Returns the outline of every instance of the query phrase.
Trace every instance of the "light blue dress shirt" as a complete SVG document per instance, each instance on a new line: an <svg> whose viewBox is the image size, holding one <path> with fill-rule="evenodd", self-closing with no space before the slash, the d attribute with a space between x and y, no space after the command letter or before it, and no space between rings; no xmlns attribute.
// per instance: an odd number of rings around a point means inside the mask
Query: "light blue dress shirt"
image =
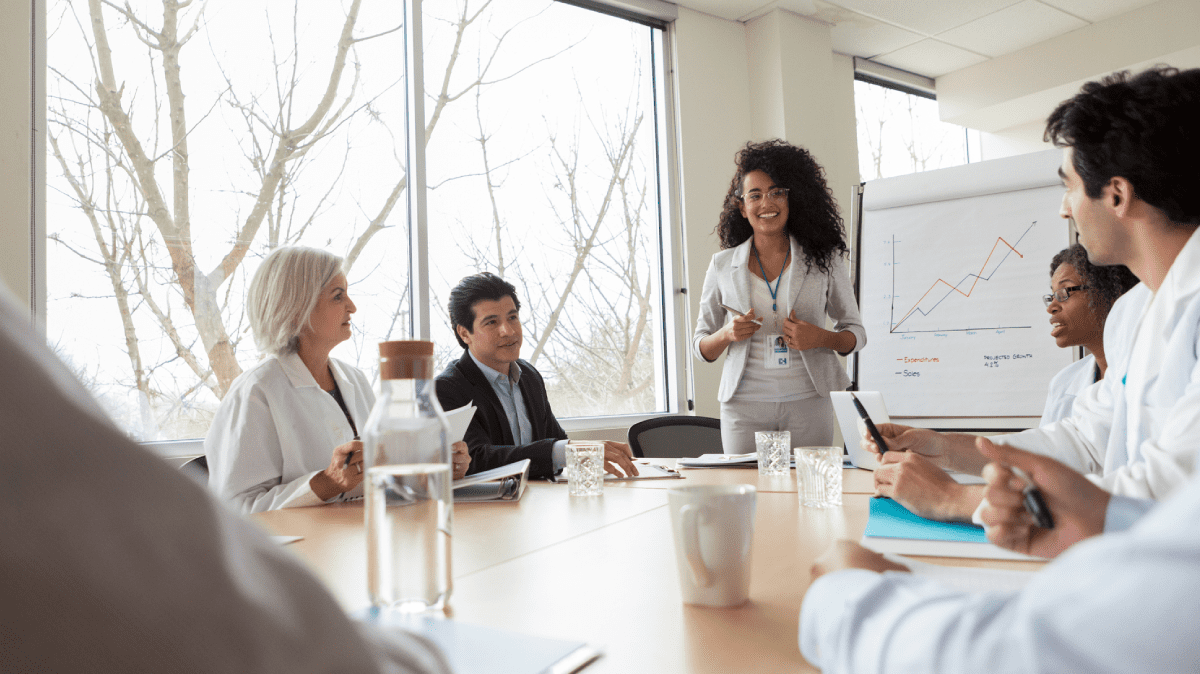
<svg viewBox="0 0 1200 674"><path fill-rule="evenodd" d="M489 382L501 403L504 410L516 445L523 445L533 442L532 426L519 384L521 373L520 367L514 362L510 364L510 372L506 375L484 364L468 351L472 359ZM565 464L566 440L560 440L555 442L552 452L552 464L556 474Z"/></svg>

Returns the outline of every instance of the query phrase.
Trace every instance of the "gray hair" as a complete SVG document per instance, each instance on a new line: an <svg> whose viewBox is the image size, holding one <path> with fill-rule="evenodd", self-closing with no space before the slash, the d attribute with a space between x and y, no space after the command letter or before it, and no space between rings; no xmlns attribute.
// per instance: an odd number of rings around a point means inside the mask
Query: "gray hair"
<svg viewBox="0 0 1200 674"><path fill-rule="evenodd" d="M265 258L254 275L248 290L246 309L256 344L261 352L280 356L297 351L299 334L308 325L322 290L342 269L343 259L327 251L307 247L287 246L276 249Z"/></svg>

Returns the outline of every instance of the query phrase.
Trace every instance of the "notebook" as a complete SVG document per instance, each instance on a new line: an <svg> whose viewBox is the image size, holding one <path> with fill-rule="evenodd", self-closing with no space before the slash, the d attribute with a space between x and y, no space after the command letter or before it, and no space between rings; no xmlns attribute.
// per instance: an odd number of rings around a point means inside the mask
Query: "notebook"
<svg viewBox="0 0 1200 674"><path fill-rule="evenodd" d="M894 500L885 498L872 498L870 504L869 520L861 540L862 545L877 552L908 555L1019 560L1036 560L1040 559L998 547L988 541L983 528L973 524L940 522L919 517Z"/></svg>

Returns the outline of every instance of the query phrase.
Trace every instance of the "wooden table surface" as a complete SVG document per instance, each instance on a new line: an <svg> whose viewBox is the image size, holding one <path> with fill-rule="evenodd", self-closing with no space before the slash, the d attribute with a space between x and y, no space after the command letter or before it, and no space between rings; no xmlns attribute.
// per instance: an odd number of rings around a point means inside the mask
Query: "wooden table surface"
<svg viewBox="0 0 1200 674"><path fill-rule="evenodd" d="M566 485L533 482L517 503L462 503L455 505L451 609L454 619L537 636L589 642L601 647L606 655L585 670L589 674L628 672L747 673L816 672L802 657L797 646L798 615L813 561L837 538L859 539L868 519L870 491L851 492L869 484L870 472L847 468L842 508L808 509L798 505L794 477L759 478L755 469L708 469L685 471L686 479L607 484L602 497L568 497ZM667 505L667 488L683 484L744 484L758 485L750 601L740 608L718 609L684 605L681 600ZM272 534L304 536L288 547L311 567L348 611L368 606L362 504L341 504L259 513L252 516ZM1038 563L922 558L935 563L1025 569L1038 568Z"/></svg>

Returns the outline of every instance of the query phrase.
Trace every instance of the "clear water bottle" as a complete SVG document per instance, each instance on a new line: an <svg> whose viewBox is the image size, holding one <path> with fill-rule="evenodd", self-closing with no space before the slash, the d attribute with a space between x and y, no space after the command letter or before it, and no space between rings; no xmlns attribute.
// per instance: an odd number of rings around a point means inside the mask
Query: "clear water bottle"
<svg viewBox="0 0 1200 674"><path fill-rule="evenodd" d="M404 612L421 612L445 609L451 591L452 475L448 422L434 392L433 343L426 341L393 341L380 343L380 372L382 389L363 432L365 472L365 519L368 554L368 588L372 603L379 608Z"/></svg>

